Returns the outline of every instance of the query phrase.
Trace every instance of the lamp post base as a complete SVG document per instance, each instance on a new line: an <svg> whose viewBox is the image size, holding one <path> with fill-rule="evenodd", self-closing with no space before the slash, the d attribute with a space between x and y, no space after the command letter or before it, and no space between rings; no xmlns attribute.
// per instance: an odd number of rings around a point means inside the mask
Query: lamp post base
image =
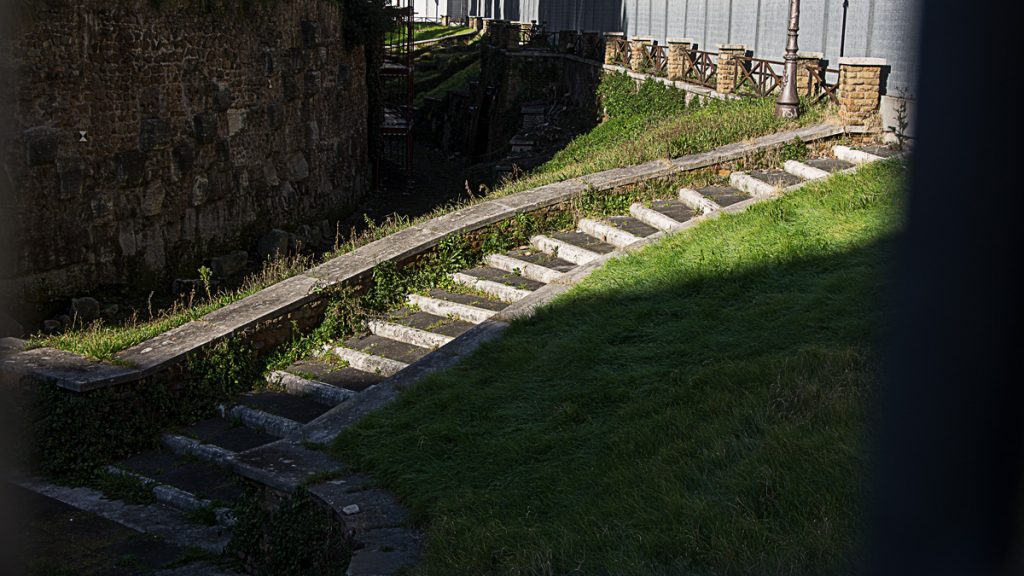
<svg viewBox="0 0 1024 576"><path fill-rule="evenodd" d="M796 119L799 115L798 106L793 104L788 104L776 103L775 112L776 117L788 119Z"/></svg>

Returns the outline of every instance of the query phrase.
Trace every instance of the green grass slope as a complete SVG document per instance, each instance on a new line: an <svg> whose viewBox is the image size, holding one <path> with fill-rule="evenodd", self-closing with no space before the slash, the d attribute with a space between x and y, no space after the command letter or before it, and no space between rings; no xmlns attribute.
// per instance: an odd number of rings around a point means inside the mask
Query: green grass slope
<svg viewBox="0 0 1024 576"><path fill-rule="evenodd" d="M332 451L397 491L427 532L426 557L418 572L430 574L840 574L849 567L858 541L861 483L868 464L862 440L876 360L871 348L884 326L885 271L891 259L891 239L899 227L903 163L889 162L808 186L784 198L708 222L606 266L531 319L519 322L454 369L428 379L341 437Z"/></svg>

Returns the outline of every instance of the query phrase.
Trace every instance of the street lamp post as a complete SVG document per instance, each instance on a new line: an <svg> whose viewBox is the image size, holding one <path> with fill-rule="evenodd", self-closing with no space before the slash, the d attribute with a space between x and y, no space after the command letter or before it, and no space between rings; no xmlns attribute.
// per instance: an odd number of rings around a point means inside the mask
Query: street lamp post
<svg viewBox="0 0 1024 576"><path fill-rule="evenodd" d="M800 0L790 0L790 16L783 77L780 92L776 104L775 113L777 117L786 118L797 118L799 101L797 90L798 35L799 25Z"/></svg>

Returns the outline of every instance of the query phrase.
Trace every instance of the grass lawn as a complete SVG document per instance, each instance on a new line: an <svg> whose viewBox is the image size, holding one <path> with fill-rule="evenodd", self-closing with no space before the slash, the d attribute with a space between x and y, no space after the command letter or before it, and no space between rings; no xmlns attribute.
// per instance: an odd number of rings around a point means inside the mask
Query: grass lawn
<svg viewBox="0 0 1024 576"><path fill-rule="evenodd" d="M451 27L428 23L416 24L414 31L413 41L419 41L436 39L463 33L467 32L471 29L467 27Z"/></svg>
<svg viewBox="0 0 1024 576"><path fill-rule="evenodd" d="M695 98L689 105L685 102L684 92L649 79L638 87L631 77L621 74L605 74L598 89L606 116L605 120L591 131L576 138L545 163L523 178L507 183L497 190L502 193L515 192L604 170L638 164L661 158L670 158L707 151L717 147L755 137L812 124L822 120L823 107L807 106L797 122L780 119L774 116L774 98L748 98L733 100L712 100L702 106Z"/></svg>
<svg viewBox="0 0 1024 576"><path fill-rule="evenodd" d="M871 348L883 329L886 274L900 220L904 163L886 162L809 186L782 199L700 225L606 266L531 319L520 321L461 364L408 390L394 405L371 416L341 437L331 450L398 493L427 533L426 557L418 571L429 574L844 574L857 546L869 398L878 359Z"/></svg>

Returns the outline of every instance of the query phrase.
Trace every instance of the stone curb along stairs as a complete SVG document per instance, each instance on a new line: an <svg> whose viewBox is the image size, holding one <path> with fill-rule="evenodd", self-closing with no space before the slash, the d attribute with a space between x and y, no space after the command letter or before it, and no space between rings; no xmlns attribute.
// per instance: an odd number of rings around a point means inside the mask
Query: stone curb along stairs
<svg viewBox="0 0 1024 576"><path fill-rule="evenodd" d="M304 490L329 506L356 545L348 571L351 576L394 574L418 562L421 546L420 535L408 526L408 514L392 494L379 489L320 449L362 418L395 400L402 390L431 374L453 366L485 342L497 338L513 319L528 316L611 259L636 250L672 233L725 213L735 213L815 179L890 155L882 150L858 150L836 146L833 157L786 164L785 170L765 170L734 174L729 185L681 191L676 199L654 201L651 206L632 205L629 216L579 220L576 230L533 237L530 247L487 256L485 265L453 274L450 280L468 289L463 294L434 289L425 294L410 294L406 305L368 323L370 333L327 345L317 356L268 375L268 380L283 392L247 394L219 407L219 416L162 436L163 447L112 465L111 472L129 475L154 488L159 507L178 510L184 517L198 510L210 510L214 529L229 532L234 521L228 506L239 497L235 476L289 495ZM73 504L81 495L67 493L39 479L27 479L22 485ZM603 173L584 178L610 188L621 184L626 175ZM662 175L672 174L675 168L661 166Z"/></svg>

